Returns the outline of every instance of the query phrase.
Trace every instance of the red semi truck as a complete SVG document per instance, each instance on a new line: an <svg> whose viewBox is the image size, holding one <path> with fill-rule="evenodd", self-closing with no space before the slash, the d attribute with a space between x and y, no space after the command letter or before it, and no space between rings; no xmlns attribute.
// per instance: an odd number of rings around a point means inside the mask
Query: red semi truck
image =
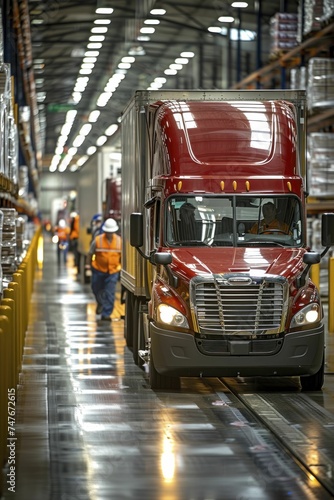
<svg viewBox="0 0 334 500"><path fill-rule="evenodd" d="M147 363L151 388L178 388L182 376L225 376L229 377L266 376L300 376L302 389L321 390L324 378L324 317L319 293L308 272L334 243L334 214L324 214L322 218L322 243L325 249L321 255L311 251L306 242L306 94L300 90L190 91L137 91L122 115L122 224L123 246L121 281L126 291L125 338L137 365Z"/></svg>

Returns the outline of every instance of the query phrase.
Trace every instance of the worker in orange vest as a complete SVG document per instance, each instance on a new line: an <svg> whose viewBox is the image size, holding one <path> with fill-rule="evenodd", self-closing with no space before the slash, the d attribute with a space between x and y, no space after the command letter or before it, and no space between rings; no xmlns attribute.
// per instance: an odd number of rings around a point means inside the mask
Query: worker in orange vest
<svg viewBox="0 0 334 500"><path fill-rule="evenodd" d="M70 234L69 239L70 237L70 250L73 254L74 258L74 265L77 269L78 273L79 271L79 263L80 265L79 258L78 246L79 230L79 220L80 222L79 214L75 212L71 212L71 219Z"/></svg>
<svg viewBox="0 0 334 500"><path fill-rule="evenodd" d="M69 244L69 239L70 229L67 224L65 219L60 219L57 226L55 226L54 230L54 234L57 238L57 256L58 266L61 262L61 255L63 255L63 261L65 265L67 263L67 259Z"/></svg>
<svg viewBox="0 0 334 500"><path fill-rule="evenodd" d="M89 256L92 272L91 286L97 303L96 314L101 314L101 321L111 321L110 317L113 311L114 307L116 287L121 267L121 237L116 233L119 227L116 221L108 217L102 226L102 234L97 235L92 242L89 252Z"/></svg>

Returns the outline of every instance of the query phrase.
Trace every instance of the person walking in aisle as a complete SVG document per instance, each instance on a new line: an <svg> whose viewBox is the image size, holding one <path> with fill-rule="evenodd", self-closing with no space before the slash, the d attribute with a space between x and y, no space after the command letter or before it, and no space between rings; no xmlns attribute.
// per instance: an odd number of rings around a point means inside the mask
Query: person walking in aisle
<svg viewBox="0 0 334 500"><path fill-rule="evenodd" d="M56 237L57 247L57 255L58 267L61 263L61 256L63 256L63 261L65 265L67 263L67 259L69 244L69 239L70 229L67 224L65 219L60 219L58 223L54 229L54 236Z"/></svg>
<svg viewBox="0 0 334 500"><path fill-rule="evenodd" d="M119 274L121 267L121 237L115 233L120 229L117 223L113 218L108 218L102 226L102 234L97 235L92 242L89 251L89 257L92 271L91 286L97 303L96 314L101 314L101 321L111 321L110 317L113 311L114 307L116 286L119 279Z"/></svg>
<svg viewBox="0 0 334 500"><path fill-rule="evenodd" d="M70 243L70 250L73 254L74 258L74 267L76 267L78 274L80 270L79 267L80 262L79 258L78 245L79 232L80 224L80 218L78 213L72 211L71 215L70 236L69 235Z"/></svg>

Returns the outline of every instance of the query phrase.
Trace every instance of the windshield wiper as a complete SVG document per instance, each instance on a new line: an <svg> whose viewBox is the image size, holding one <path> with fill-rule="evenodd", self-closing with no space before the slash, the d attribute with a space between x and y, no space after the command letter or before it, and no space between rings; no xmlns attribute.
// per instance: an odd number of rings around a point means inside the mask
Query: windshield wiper
<svg viewBox="0 0 334 500"><path fill-rule="evenodd" d="M207 242L200 240L186 240L179 243L183 246L210 246Z"/></svg>
<svg viewBox="0 0 334 500"><path fill-rule="evenodd" d="M249 240L246 242L241 242L243 243L238 242L238 246L248 246L250 243L250 245L263 246L261 245L270 246L277 246L283 248L284 248L288 245L284 245L276 241L270 240Z"/></svg>

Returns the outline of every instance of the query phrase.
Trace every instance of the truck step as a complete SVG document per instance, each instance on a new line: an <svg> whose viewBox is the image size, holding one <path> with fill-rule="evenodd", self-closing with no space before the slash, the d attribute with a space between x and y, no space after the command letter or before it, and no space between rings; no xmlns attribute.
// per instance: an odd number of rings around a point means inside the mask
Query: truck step
<svg viewBox="0 0 334 500"><path fill-rule="evenodd" d="M147 350L139 350L138 353L139 357L144 361L147 363L148 363L149 359L149 351Z"/></svg>

